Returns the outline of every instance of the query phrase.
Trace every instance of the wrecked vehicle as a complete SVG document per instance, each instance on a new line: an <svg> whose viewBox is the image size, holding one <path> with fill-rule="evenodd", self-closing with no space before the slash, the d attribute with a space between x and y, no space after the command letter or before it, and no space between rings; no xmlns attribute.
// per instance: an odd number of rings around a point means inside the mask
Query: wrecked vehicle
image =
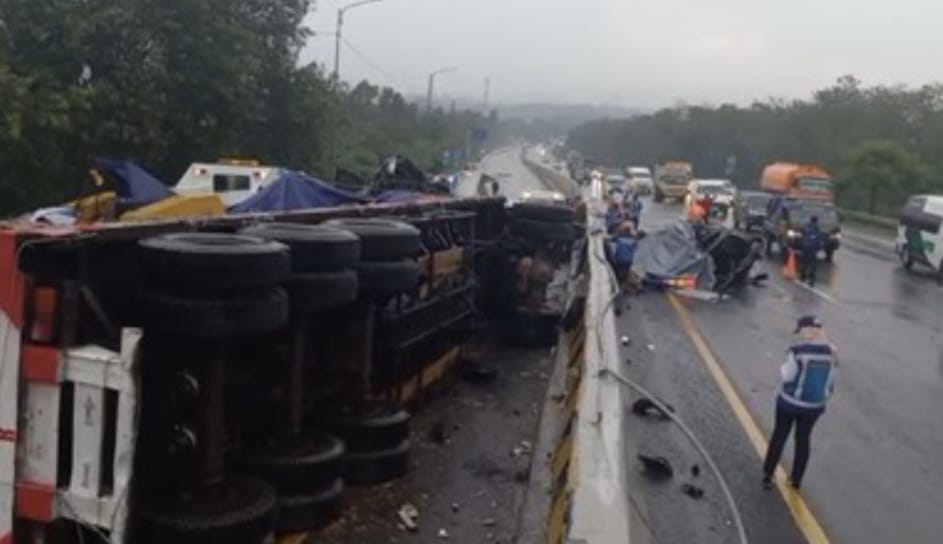
<svg viewBox="0 0 943 544"><path fill-rule="evenodd" d="M762 237L735 231L713 223L707 225L685 221L677 221L660 230L649 233L639 241L634 258L633 269L641 278L658 279L692 276L697 277L696 288L723 293L732 288L741 287L751 281L751 269L763 252Z"/></svg>

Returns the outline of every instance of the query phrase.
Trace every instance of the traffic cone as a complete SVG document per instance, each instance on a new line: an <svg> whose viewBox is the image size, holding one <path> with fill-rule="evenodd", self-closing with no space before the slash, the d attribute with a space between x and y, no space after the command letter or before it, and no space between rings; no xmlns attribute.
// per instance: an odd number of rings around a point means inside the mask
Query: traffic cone
<svg viewBox="0 0 943 544"><path fill-rule="evenodd" d="M791 249L787 249L788 255L786 263L783 269L783 275L786 279L791 280L796 280L798 277L797 264L796 260L795 251Z"/></svg>

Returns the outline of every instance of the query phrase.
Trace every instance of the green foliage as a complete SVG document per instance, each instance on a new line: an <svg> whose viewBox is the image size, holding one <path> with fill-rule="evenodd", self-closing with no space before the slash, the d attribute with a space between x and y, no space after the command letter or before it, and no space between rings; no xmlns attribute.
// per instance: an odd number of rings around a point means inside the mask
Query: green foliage
<svg viewBox="0 0 943 544"><path fill-rule="evenodd" d="M735 158L732 178L744 188L757 186L763 166L778 160L805 162L822 165L839 177L839 204L849 208L886 214L897 210L908 195L920 191L943 191L943 85L928 85L914 89L902 87L864 87L853 76L844 76L831 86L815 93L810 100L756 102L747 108L727 104L717 107L684 105L625 120L602 120L581 125L569 133L568 147L598 157L602 162L613 165L650 165L669 159L685 159L692 162L699 177L727 177L731 157Z"/></svg>
<svg viewBox="0 0 943 544"><path fill-rule="evenodd" d="M317 65L298 66L298 55L309 33L301 24L312 2L305 0L0 0L0 195L0 216L58 202L78 195L90 156L133 157L165 181L175 182L189 163L227 157L250 157L328 177L332 121L338 120L340 165L370 172L381 156L391 153L415 154L421 164L431 165L446 147L458 144L480 119L465 113L422 115L397 92L362 83L350 91L336 87Z"/></svg>

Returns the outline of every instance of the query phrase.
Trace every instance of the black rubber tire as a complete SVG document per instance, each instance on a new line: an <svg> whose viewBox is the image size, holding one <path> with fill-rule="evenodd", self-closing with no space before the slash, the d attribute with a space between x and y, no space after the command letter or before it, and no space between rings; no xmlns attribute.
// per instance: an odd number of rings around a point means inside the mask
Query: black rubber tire
<svg viewBox="0 0 943 544"><path fill-rule="evenodd" d="M412 290L418 285L420 278L419 264L414 261L406 259L397 261L383 262L362 262L357 265L356 269L359 279L359 289L361 298L383 299Z"/></svg>
<svg viewBox="0 0 943 544"><path fill-rule="evenodd" d="M231 289L274 285L283 282L290 274L290 255L288 247L280 243L255 237L214 233L175 233L144 239L139 242L142 266L147 277L160 287L219 291Z"/></svg>
<svg viewBox="0 0 943 544"><path fill-rule="evenodd" d="M189 501L167 500L155 505L143 505L138 509L137 524L137 536L133 541L143 544L203 544L211 542L223 542L237 544L263 544L272 542L277 507L275 491L261 481L247 478L231 478L224 481L220 496L213 498L203 497Z"/></svg>
<svg viewBox="0 0 943 544"><path fill-rule="evenodd" d="M393 448L367 453L348 453L346 457L346 463L345 482L354 485L372 485L387 482L405 475L409 470L409 462L410 442L406 440Z"/></svg>
<svg viewBox="0 0 943 544"><path fill-rule="evenodd" d="M344 444L341 439L329 434L317 432L290 439L274 439L259 447L240 452L235 457L235 462L241 472L260 479L273 486L280 496L284 494L309 493L330 484L342 476L343 468Z"/></svg>
<svg viewBox="0 0 943 544"><path fill-rule="evenodd" d="M342 229L352 232L360 238L361 246L361 261L385 261L417 257L421 251L420 231L415 227L407 223L391 220L371 218L342 218L326 221L323 225Z"/></svg>
<svg viewBox="0 0 943 544"><path fill-rule="evenodd" d="M296 273L334 271L349 269L360 260L360 240L356 235L347 230L327 226L291 223L262 223L242 229L240 234L274 240L290 247L292 271Z"/></svg>
<svg viewBox="0 0 943 544"><path fill-rule="evenodd" d="M384 401L371 401L361 407L362 411L358 414L356 404L343 405L334 411L329 411L321 423L322 427L338 436L344 441L347 451L356 453L377 451L396 447L409 437L410 414L401 408L396 403Z"/></svg>
<svg viewBox="0 0 943 544"><path fill-rule="evenodd" d="M344 482L341 478L336 480L312 495L310 490L303 494L280 495L278 499L278 516L276 530L277 534L281 535L305 532L321 528L337 518L342 513L343 503Z"/></svg>
<svg viewBox="0 0 943 544"><path fill-rule="evenodd" d="M522 202L516 204L510 208L509 212L512 217L553 223L571 223L575 221L575 210L567 206L542 204L531 202Z"/></svg>
<svg viewBox="0 0 943 544"><path fill-rule="evenodd" d="M326 272L307 274L296 274L287 281L284 286L288 294L291 315L304 315L349 305L357 300L359 289L358 274L350 269L336 272Z"/></svg>
<svg viewBox="0 0 943 544"><path fill-rule="evenodd" d="M571 224L555 223L525 219L515 219L511 224L511 232L516 235L527 238L534 238L539 240L555 242L568 242L574 240L575 235Z"/></svg>
<svg viewBox="0 0 943 544"><path fill-rule="evenodd" d="M146 330L187 336L197 338L223 338L274 331L281 328L287 323L289 315L288 294L281 287L268 287L232 293L225 295L179 295L148 291L138 292L139 323Z"/></svg>

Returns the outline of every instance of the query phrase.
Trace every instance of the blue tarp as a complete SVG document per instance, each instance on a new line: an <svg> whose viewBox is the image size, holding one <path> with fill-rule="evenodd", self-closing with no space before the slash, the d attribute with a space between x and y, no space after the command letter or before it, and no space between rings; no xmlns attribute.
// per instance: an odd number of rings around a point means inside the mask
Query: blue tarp
<svg viewBox="0 0 943 544"><path fill-rule="evenodd" d="M109 174L116 183L116 194L123 203L136 206L149 204L172 196L172 191L163 183L133 162L128 160L120 160L104 158L94 158L92 162L94 167Z"/></svg>
<svg viewBox="0 0 943 544"><path fill-rule="evenodd" d="M241 213L283 211L340 206L344 205L365 203L366 201L352 194L340 190L303 172L287 170L267 187L244 201L230 208L230 213Z"/></svg>

